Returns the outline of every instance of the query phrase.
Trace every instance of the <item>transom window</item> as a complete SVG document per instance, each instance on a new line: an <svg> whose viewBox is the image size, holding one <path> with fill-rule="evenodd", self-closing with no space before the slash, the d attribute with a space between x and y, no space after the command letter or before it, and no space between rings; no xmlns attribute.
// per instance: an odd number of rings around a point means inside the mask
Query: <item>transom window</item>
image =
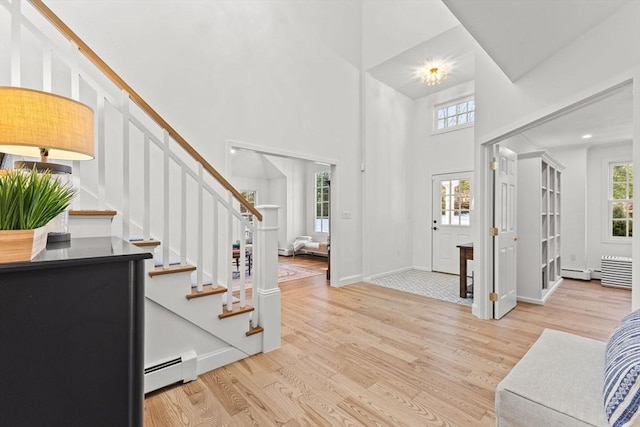
<svg viewBox="0 0 640 427"><path fill-rule="evenodd" d="M315 232L322 233L329 233L329 207L330 173L327 171L315 173L315 205L314 228Z"/></svg>
<svg viewBox="0 0 640 427"><path fill-rule="evenodd" d="M609 214L610 236L616 238L631 238L633 234L633 163L610 163L609 206Z"/></svg>
<svg viewBox="0 0 640 427"><path fill-rule="evenodd" d="M473 125L475 118L475 101L473 98L469 98L462 101L459 100L449 104L441 105L435 107L435 131L443 131L455 128L465 127Z"/></svg>
<svg viewBox="0 0 640 427"><path fill-rule="evenodd" d="M441 225L449 225L470 226L470 179L455 179L453 180L446 180L441 182Z"/></svg>

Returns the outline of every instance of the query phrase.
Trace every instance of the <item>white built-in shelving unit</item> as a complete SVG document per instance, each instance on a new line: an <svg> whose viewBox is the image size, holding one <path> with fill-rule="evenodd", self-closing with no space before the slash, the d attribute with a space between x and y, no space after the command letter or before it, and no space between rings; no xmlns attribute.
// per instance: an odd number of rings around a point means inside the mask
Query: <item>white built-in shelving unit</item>
<svg viewBox="0 0 640 427"><path fill-rule="evenodd" d="M561 272L561 181L561 172L565 167L556 161L545 151L518 154L518 223L518 271L517 296L519 301L543 304L562 281Z"/></svg>

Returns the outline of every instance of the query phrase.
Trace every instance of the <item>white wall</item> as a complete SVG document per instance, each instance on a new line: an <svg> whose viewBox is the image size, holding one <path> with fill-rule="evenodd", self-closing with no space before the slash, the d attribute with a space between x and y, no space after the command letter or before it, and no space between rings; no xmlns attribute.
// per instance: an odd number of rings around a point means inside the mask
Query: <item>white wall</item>
<svg viewBox="0 0 640 427"><path fill-rule="evenodd" d="M175 0L158 2L134 1L69 2L52 0L47 3L53 10L217 169L226 176L226 140L247 142L259 146L339 164L334 175L336 209L350 211L353 219L342 221L339 217L334 223L333 253L337 256L331 271L338 276L331 284L338 285L360 280L362 271L361 187L360 164L360 94L359 71L354 65L360 54L361 22L359 2L295 2L249 1L184 2Z"/></svg>
<svg viewBox="0 0 640 427"><path fill-rule="evenodd" d="M596 200L590 200L593 192L588 190L588 177L600 172L590 168L587 160L589 147L583 146L575 148L555 149L550 152L551 156L566 167L561 174L561 252L562 268L584 270L589 268L587 261L588 235L599 235L600 225L595 230L587 226L587 216Z"/></svg>
<svg viewBox="0 0 640 427"><path fill-rule="evenodd" d="M364 276L369 277L411 267L412 263L412 244L411 215L409 202L412 188L410 178L412 149L411 138L411 130L414 117L412 100L367 75L366 86L366 169L364 173L365 186L364 191L364 236L362 245L357 249L365 254ZM351 222L359 222L354 217Z"/></svg>
<svg viewBox="0 0 640 427"><path fill-rule="evenodd" d="M640 2L630 2L620 10L512 84L484 51L476 56L476 107L478 111L476 120L475 137L477 147L484 143L553 112L630 78L640 78ZM489 271L487 267L486 249L489 242L487 236L477 229L475 238L478 249L474 254L476 258L476 290L481 295L488 293ZM484 152L478 148L475 155L476 179L480 184L483 197L478 197L476 207L484 224L488 215L485 201L486 183L480 168L484 162ZM473 308L474 314L482 318L490 317L490 304L483 297ZM636 121L634 130L637 139L640 127L637 122L638 101L634 100ZM640 306L640 293L634 291L634 306ZM640 239L634 237L637 246Z"/></svg>
<svg viewBox="0 0 640 427"><path fill-rule="evenodd" d="M417 268L431 270L432 252L432 232L431 228L432 214L432 175L473 170L473 156L474 152L473 135L473 127L433 135L433 106L445 102L469 95L474 93L474 82L469 82L415 101L414 110L414 130L410 161L411 177L410 181L411 191L410 195L413 251L412 260L412 265ZM475 185L472 181L472 192L475 192ZM472 227L475 224L472 212Z"/></svg>

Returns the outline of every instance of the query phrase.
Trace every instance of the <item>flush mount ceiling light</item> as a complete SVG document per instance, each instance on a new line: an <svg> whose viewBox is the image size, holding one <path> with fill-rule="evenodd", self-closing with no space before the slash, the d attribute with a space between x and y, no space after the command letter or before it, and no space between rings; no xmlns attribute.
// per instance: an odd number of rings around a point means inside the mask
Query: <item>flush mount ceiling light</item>
<svg viewBox="0 0 640 427"><path fill-rule="evenodd" d="M447 76L449 71L449 67L445 62L440 62L432 61L424 64L418 71L418 75L420 78L426 85L431 86L440 84Z"/></svg>
<svg viewBox="0 0 640 427"><path fill-rule="evenodd" d="M590 134L586 134L582 136L582 139L588 139L592 138L592 135Z"/></svg>

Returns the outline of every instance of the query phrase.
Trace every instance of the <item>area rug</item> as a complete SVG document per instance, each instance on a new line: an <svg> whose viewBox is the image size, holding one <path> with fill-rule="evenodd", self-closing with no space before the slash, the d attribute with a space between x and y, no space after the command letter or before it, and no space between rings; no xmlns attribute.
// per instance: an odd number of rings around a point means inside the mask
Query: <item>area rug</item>
<svg viewBox="0 0 640 427"><path fill-rule="evenodd" d="M459 293L459 277L455 275L416 270L408 270L400 273L396 273L370 280L369 283L406 292L433 298L471 307L473 300L472 298L460 298Z"/></svg>
<svg viewBox="0 0 640 427"><path fill-rule="evenodd" d="M278 263L278 283L282 283L305 278L325 274L325 272L316 270L310 270L286 264ZM234 271L232 283L233 283L234 287L239 287L239 273ZM247 288L251 288L252 279L252 275L246 275L245 282Z"/></svg>

